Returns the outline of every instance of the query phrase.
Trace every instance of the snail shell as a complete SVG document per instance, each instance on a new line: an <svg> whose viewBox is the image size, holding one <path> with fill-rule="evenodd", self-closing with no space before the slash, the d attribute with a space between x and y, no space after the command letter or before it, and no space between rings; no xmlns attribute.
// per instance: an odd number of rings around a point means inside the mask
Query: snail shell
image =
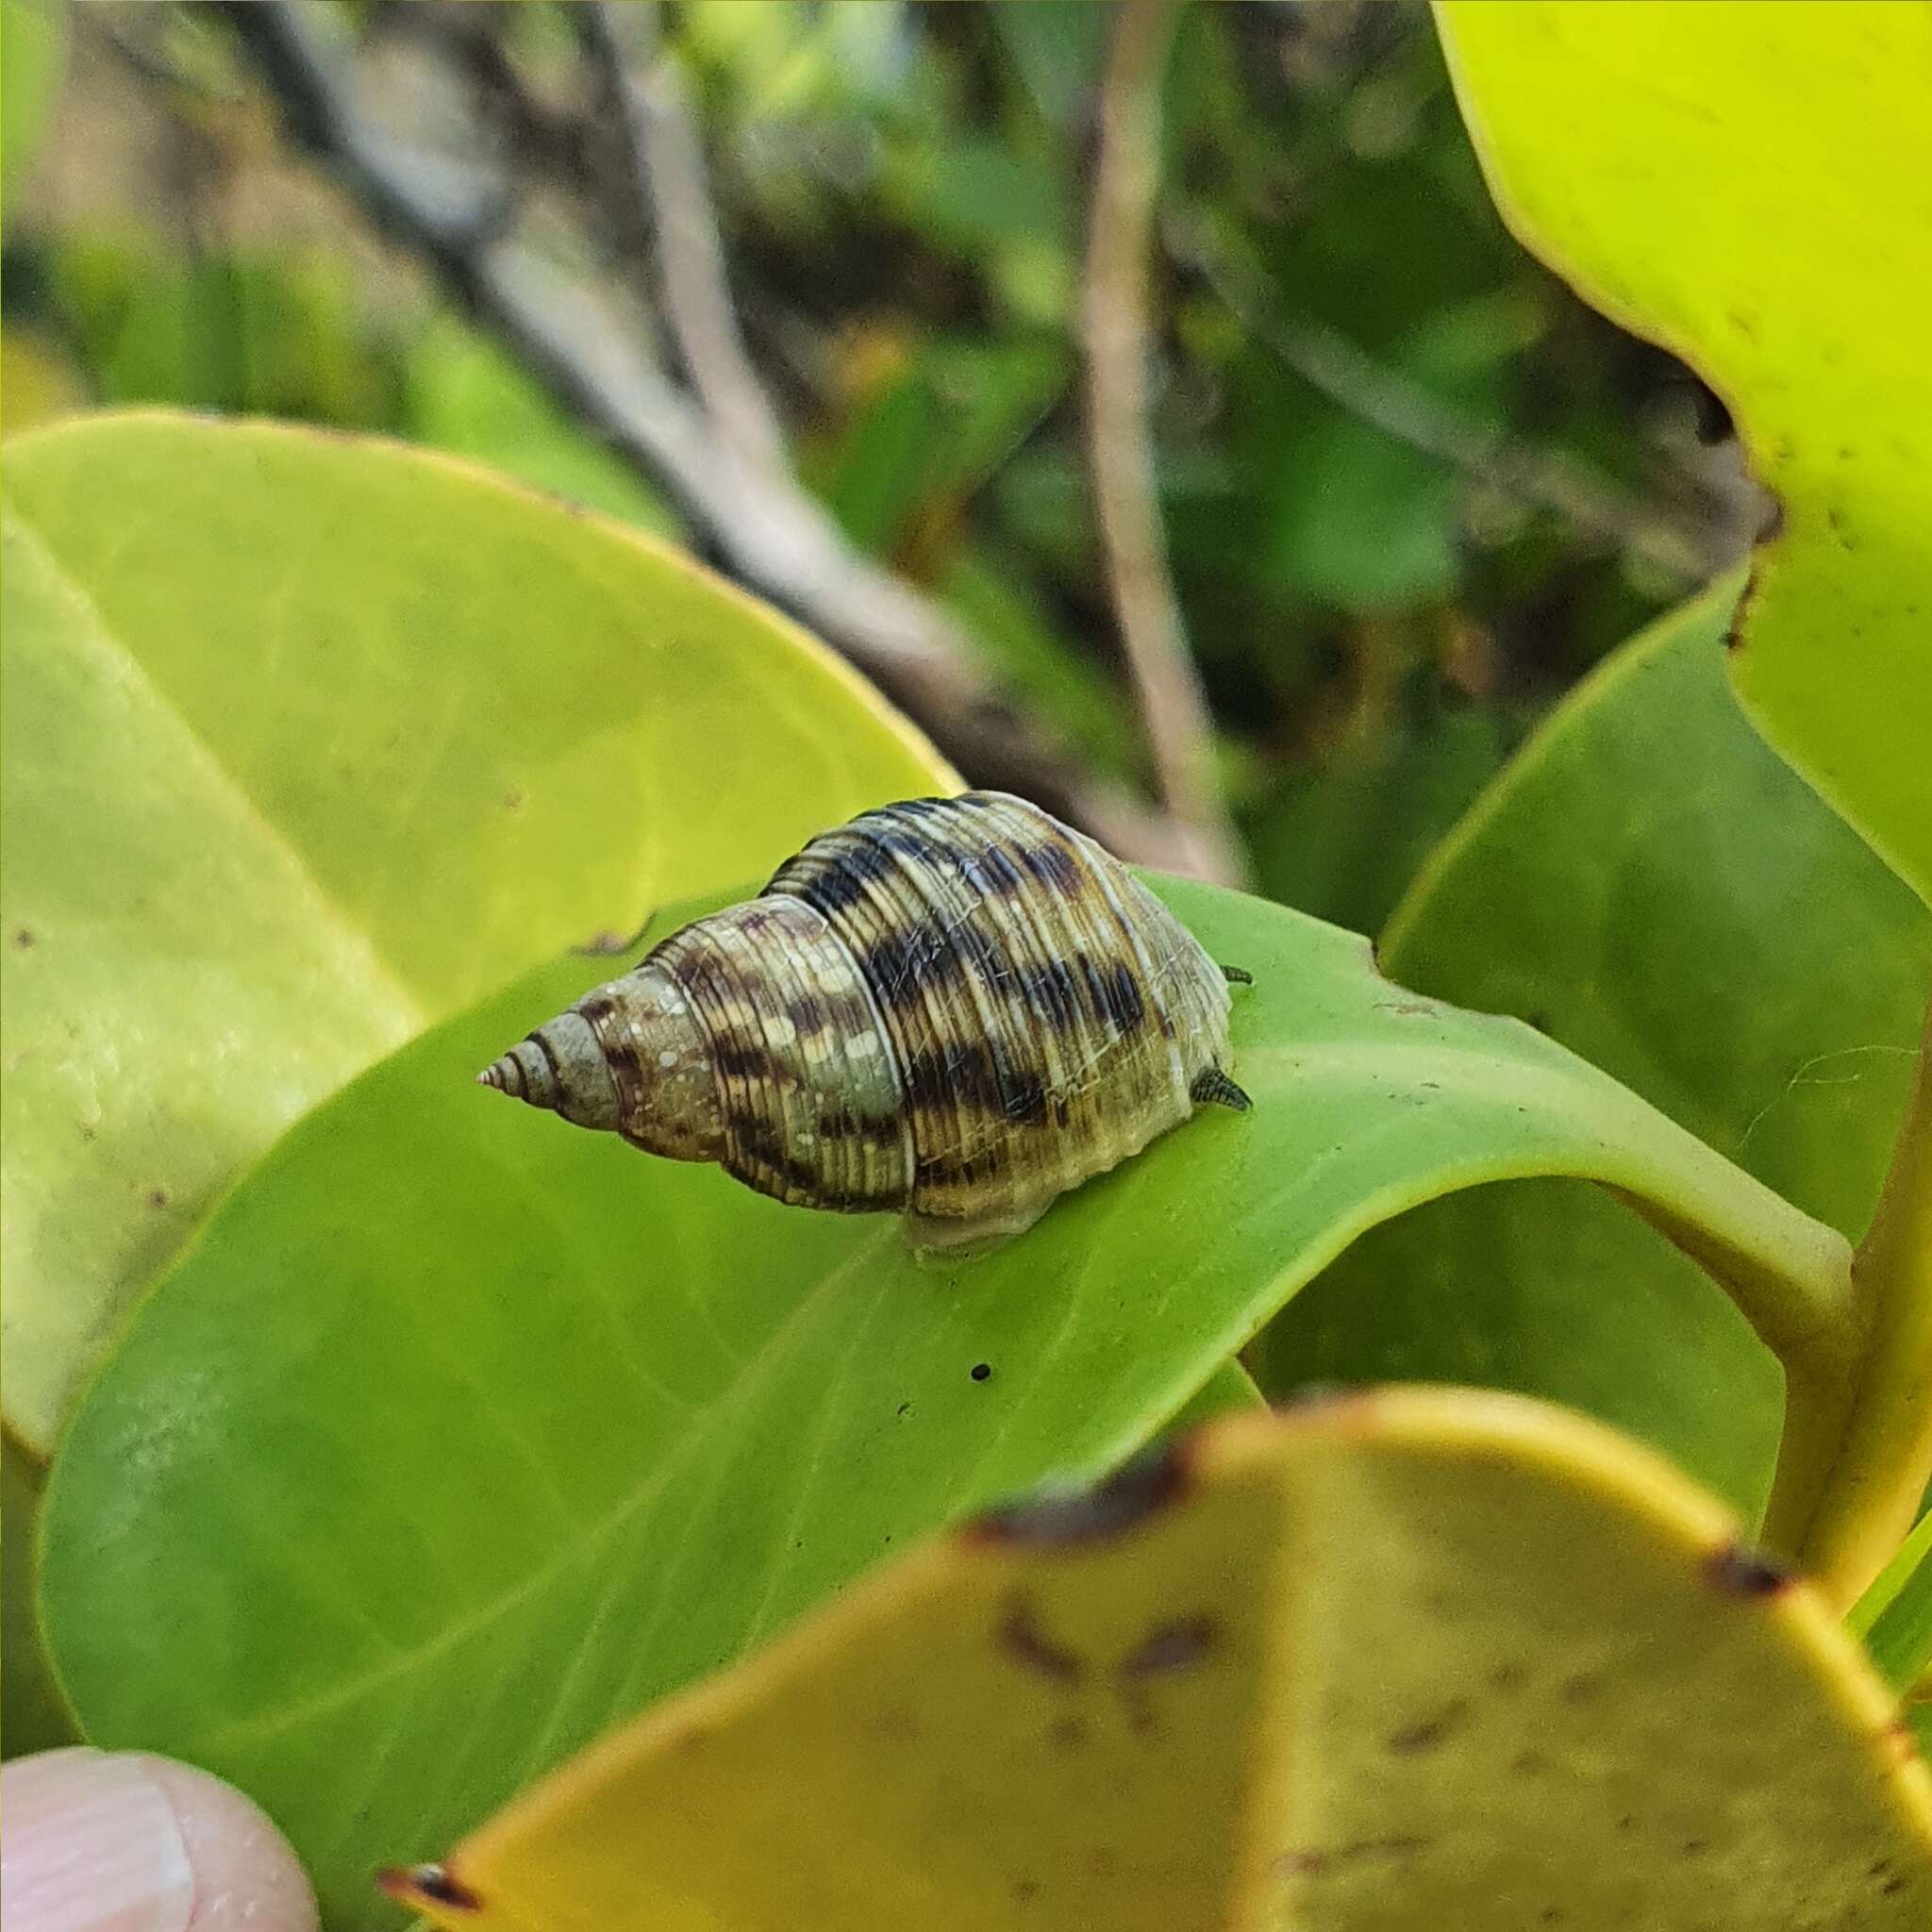
<svg viewBox="0 0 1932 1932"><path fill-rule="evenodd" d="M986 1243L1029 1226L1058 1195L1131 1156L1208 1101L1245 1110L1249 1100L1226 1074L1231 977L1172 914L1102 848L1027 802L994 791L883 807L811 841L754 899L690 923L657 945L634 971L590 992L477 1076L483 1083L663 1156L718 1162L744 1185L784 1202L839 1210L905 1212L915 1247Z"/></svg>

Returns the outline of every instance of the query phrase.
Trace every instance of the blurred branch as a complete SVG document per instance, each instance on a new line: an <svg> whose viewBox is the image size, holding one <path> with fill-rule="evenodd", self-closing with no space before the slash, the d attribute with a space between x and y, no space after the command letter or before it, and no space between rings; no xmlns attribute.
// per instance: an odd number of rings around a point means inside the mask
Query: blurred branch
<svg viewBox="0 0 1932 1932"><path fill-rule="evenodd" d="M1216 774L1212 722L1189 649L1169 571L1148 416L1150 344L1146 319L1154 201L1158 176L1160 88L1175 19L1174 0L1124 0L1118 10L1100 100L1099 147L1083 296L1093 490L1115 609L1149 745L1158 795L1195 840L1195 869L1206 876L1235 883L1244 870Z"/></svg>
<svg viewBox="0 0 1932 1932"><path fill-rule="evenodd" d="M1174 258L1192 271L1243 328L1320 395L1394 440L1517 501L1551 511L1574 527L1687 583L1703 580L1737 560L1738 552L1720 526L1693 529L1653 507L1628 497L1562 453L1536 449L1470 421L1402 373L1372 358L1341 332L1308 317L1285 318L1274 308L1258 276L1245 271L1209 239L1202 223L1176 218L1164 225L1168 246Z"/></svg>
<svg viewBox="0 0 1932 1932"><path fill-rule="evenodd" d="M641 79L631 80L608 6L588 0L574 11L590 60L623 137L629 186L644 228L657 237L663 276L663 303L682 364L716 427L742 458L780 472L788 466L783 435L743 345L732 304L715 214L708 192L701 143L686 105L681 76L674 58L653 49ZM654 25L654 7L627 7L626 16Z"/></svg>
<svg viewBox="0 0 1932 1932"><path fill-rule="evenodd" d="M1083 824L1124 858L1171 868L1182 863L1189 844L1180 827L1086 765L1000 693L974 661L971 639L945 610L854 551L829 517L787 476L748 462L716 432L702 408L669 378L596 291L560 271L505 233L510 197L477 171L407 148L372 125L355 108L348 76L305 11L282 0L224 0L224 12L278 102L291 138L317 158L391 238L434 268L446 285L575 415L660 489L741 580L798 617L868 675L979 782L1014 788Z"/></svg>

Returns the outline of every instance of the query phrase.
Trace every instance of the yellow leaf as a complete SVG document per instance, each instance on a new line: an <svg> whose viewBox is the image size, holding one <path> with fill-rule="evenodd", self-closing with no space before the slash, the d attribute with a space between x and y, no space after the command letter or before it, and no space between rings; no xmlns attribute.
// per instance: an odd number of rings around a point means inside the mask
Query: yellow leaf
<svg viewBox="0 0 1932 1932"><path fill-rule="evenodd" d="M1656 1458L1597 1424L1524 1399L1451 1390L1390 1390L1221 1423L1094 1491L1010 1510L911 1554L748 1663L645 1714L516 1802L441 1865L393 1876L391 1889L442 1924L468 1932L829 1932L900 1925L942 1932L1052 1927L1171 1932L1226 1926L1494 1932L1496 1927L1919 1928L1932 1907L1932 1780L1862 1654L1808 1590L1740 1546L1725 1511Z"/></svg>
<svg viewBox="0 0 1932 1932"><path fill-rule="evenodd" d="M1762 547L1732 675L1744 705L1769 738L1922 893L1932 899L1932 787L1926 784L1925 732L1932 698L1932 366L1924 344L1932 302L1932 8L1898 4L1574 6L1540 0L1465 0L1438 9L1456 88L1498 206L1519 237L1614 320L1689 360L1734 409L1755 471L1783 504L1782 529Z"/></svg>

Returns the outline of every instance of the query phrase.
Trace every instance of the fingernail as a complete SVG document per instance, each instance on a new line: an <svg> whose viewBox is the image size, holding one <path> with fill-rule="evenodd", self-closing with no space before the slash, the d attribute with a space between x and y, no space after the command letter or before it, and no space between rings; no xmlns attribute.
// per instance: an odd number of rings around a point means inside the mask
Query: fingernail
<svg viewBox="0 0 1932 1932"><path fill-rule="evenodd" d="M209 1774L145 1754L108 1753L82 1747L14 1760L0 1770L0 1914L8 1932L229 1932L246 1920L250 1932L313 1932L317 1917L311 1890L286 1842L258 1807Z"/></svg>

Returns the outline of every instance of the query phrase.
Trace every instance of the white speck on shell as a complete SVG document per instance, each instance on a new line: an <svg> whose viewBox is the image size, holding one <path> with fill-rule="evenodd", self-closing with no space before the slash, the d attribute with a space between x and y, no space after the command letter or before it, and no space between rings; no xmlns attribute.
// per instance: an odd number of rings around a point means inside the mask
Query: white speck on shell
<svg viewBox="0 0 1932 1932"><path fill-rule="evenodd" d="M667 1049L659 1052L657 1058L659 1068L668 1071L677 1064L680 1056L674 1050Z"/></svg>
<svg viewBox="0 0 1932 1932"><path fill-rule="evenodd" d="M774 1015L764 1021L763 1031L766 1043L774 1047L782 1047L791 1043L796 1037L796 1027L790 1019L782 1015Z"/></svg>

